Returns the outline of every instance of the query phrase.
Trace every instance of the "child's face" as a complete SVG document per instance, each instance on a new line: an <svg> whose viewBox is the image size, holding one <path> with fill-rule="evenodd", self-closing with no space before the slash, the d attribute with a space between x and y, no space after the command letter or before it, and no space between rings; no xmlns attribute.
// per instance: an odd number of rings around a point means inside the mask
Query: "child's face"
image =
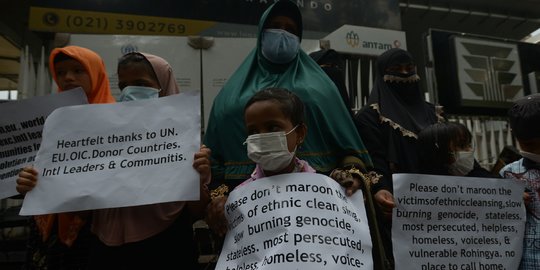
<svg viewBox="0 0 540 270"><path fill-rule="evenodd" d="M292 130L294 126L288 117L285 116L281 110L279 105L274 101L266 100L253 103L245 110L245 122L248 135L263 133L276 132L283 131L287 133ZM304 125L299 125L294 131L287 135L287 143L289 152L295 151L296 146L302 143L306 133L306 129Z"/></svg>
<svg viewBox="0 0 540 270"><path fill-rule="evenodd" d="M451 141L449 147L450 148L449 151L451 153L449 163L450 164L454 163L456 161L455 157L457 152L467 152L474 151L474 146L473 148L472 143L457 142Z"/></svg>
<svg viewBox="0 0 540 270"><path fill-rule="evenodd" d="M92 86L91 79L88 73L82 64L74 59L68 59L59 62L54 65L55 72L58 86L62 91L73 89L78 87L82 87L88 96L92 91Z"/></svg>
<svg viewBox="0 0 540 270"><path fill-rule="evenodd" d="M142 64L138 63L134 64L128 65L118 69L118 78L119 80L118 85L121 90L127 86L140 86L149 87L157 89L161 89L160 88L159 82L154 79L154 75L149 73L151 72Z"/></svg>

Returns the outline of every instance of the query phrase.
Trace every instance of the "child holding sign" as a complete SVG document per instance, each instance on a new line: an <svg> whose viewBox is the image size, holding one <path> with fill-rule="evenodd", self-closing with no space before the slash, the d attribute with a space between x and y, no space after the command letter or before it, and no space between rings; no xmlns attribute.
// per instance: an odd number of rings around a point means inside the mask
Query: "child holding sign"
<svg viewBox="0 0 540 270"><path fill-rule="evenodd" d="M205 186L210 180L210 150L203 145L199 152L195 153L193 166L200 174L201 189L199 201L165 203L128 207L93 210L92 232L97 235L99 239L91 248L89 263L88 269L107 269L111 268L144 269L166 269L170 268L187 269L196 269L198 256L196 247L193 237L193 222L202 217L209 197ZM179 93L179 90L172 69L167 61L158 56L146 53L134 52L127 54L120 58L117 71L121 92L120 101L140 100L144 99L157 98L159 94L166 96Z"/></svg>
<svg viewBox="0 0 540 270"><path fill-rule="evenodd" d="M304 105L298 96L283 88L269 88L258 92L248 101L244 109L245 126L249 135L246 140L248 157L257 164L250 178L239 185L243 185L261 178L281 174L296 172L316 172L306 161L298 159L295 155L297 149L302 143L307 133L307 129L304 118ZM224 213L225 197L223 197L222 202L209 210L207 222L220 230L216 232L223 235L227 232L226 219Z"/></svg>
<svg viewBox="0 0 540 270"><path fill-rule="evenodd" d="M35 216L30 223L32 233L29 240L27 255L27 268L38 269L85 269L91 235L88 222L89 212L81 213L64 213ZM68 46L61 48L57 48L52 51L49 58L49 68L60 92L80 87L85 91L89 103L111 103L115 102L110 90L107 74L103 61L99 55L88 49L76 46ZM24 194L34 188L37 179L38 172L30 166L24 168L19 174L17 181L17 192Z"/></svg>
<svg viewBox="0 0 540 270"><path fill-rule="evenodd" d="M510 109L508 113L510 125L513 134L516 138L520 147L520 154L524 157L504 167L500 172L503 177L513 179L519 181L524 182L526 189L524 195L525 204L527 211L525 233L523 244L523 252L519 270L528 270L537 269L540 264L540 156L540 94L534 94L522 98L516 101Z"/></svg>

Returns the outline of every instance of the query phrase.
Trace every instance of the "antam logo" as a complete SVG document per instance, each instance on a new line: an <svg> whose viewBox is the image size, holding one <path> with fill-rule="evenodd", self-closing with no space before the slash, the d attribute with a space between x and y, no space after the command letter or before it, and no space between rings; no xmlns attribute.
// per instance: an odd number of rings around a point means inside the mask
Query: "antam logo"
<svg viewBox="0 0 540 270"><path fill-rule="evenodd" d="M346 41L348 45L354 48L358 47L360 42L358 34L353 31L351 31L346 34Z"/></svg>

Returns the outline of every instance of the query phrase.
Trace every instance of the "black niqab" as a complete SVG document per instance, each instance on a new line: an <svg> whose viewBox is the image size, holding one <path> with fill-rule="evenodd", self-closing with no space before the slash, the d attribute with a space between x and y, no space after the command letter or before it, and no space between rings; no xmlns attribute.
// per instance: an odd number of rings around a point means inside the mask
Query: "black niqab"
<svg viewBox="0 0 540 270"><path fill-rule="evenodd" d="M400 64L414 63L412 56L409 52L398 48L394 48L387 51L379 56L377 63L377 73L373 89L368 100L368 105L377 104L379 113L383 117L389 119L403 128L416 134L424 128L437 121L436 117L425 101L422 90L420 89L419 82L385 82L383 78L384 77L386 68L393 65Z"/></svg>

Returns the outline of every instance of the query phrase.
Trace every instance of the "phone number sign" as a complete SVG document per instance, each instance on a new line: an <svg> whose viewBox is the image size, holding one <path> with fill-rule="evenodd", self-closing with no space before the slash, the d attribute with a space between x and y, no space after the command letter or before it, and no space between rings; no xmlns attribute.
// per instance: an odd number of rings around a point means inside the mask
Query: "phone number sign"
<svg viewBox="0 0 540 270"><path fill-rule="evenodd" d="M215 22L207 21L183 19L176 19L160 17L132 15L113 13L84 11L52 8L31 7L30 12L29 29L36 31L78 33L109 34L157 35L167 35L182 36L195 35L215 25Z"/></svg>

